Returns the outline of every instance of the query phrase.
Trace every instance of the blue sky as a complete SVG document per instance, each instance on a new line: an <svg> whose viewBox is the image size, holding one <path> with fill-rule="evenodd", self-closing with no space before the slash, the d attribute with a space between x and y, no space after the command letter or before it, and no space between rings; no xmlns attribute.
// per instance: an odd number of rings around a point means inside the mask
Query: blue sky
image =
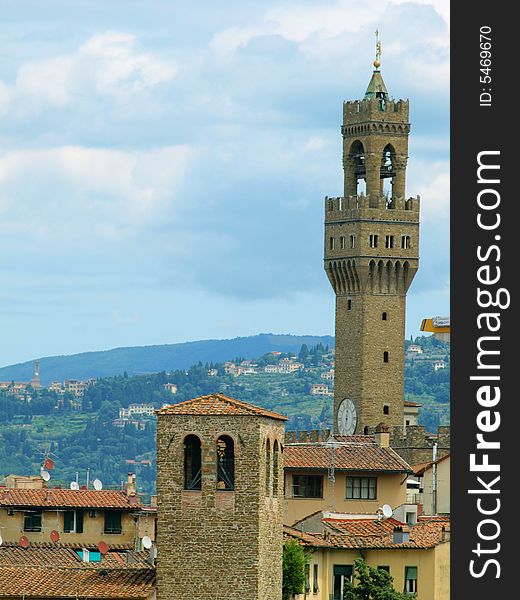
<svg viewBox="0 0 520 600"><path fill-rule="evenodd" d="M131 345L144 345L264 333L331 334L334 329L334 297L322 268L323 197L342 194L340 120L343 99L362 98L371 75L375 28L379 29L383 45L382 72L391 96L410 98L412 130L406 192L422 196L421 265L408 296L407 335L416 334L422 317L449 314L449 10L446 0L405 2L376 0L179 2L162 0L3 0L0 27L0 210L0 366L36 357Z"/></svg>

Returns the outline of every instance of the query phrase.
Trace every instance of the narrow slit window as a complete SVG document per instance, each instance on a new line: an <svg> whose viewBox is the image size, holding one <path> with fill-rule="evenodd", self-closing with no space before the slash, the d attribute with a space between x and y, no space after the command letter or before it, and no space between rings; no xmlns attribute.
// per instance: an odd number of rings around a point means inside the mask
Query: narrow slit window
<svg viewBox="0 0 520 600"><path fill-rule="evenodd" d="M277 440L275 440L273 447L273 496L278 496L279 469L279 449Z"/></svg>
<svg viewBox="0 0 520 600"><path fill-rule="evenodd" d="M383 407L383 414L385 415L389 415L389 406L385 404Z"/></svg>
<svg viewBox="0 0 520 600"><path fill-rule="evenodd" d="M353 249L355 248L355 235L350 235L350 248Z"/></svg>
<svg viewBox="0 0 520 600"><path fill-rule="evenodd" d="M340 249L343 250L345 249L345 238L344 236L340 236Z"/></svg>
<svg viewBox="0 0 520 600"><path fill-rule="evenodd" d="M389 361L389 355L388 351L385 351L383 354L383 361L384 363L388 363Z"/></svg>
<svg viewBox="0 0 520 600"><path fill-rule="evenodd" d="M265 469L266 467L266 495L268 496L270 495L271 479L271 458L270 441L268 438L266 442Z"/></svg>
<svg viewBox="0 0 520 600"><path fill-rule="evenodd" d="M330 237L329 242L329 246L330 250L334 250L335 246L335 241L334 237Z"/></svg>
<svg viewBox="0 0 520 600"><path fill-rule="evenodd" d="M382 320L385 321L387 320L387 312L383 312L382 315Z"/></svg>
<svg viewBox="0 0 520 600"><path fill-rule="evenodd" d="M351 310L352 308L352 301L353 300L349 299L347 301L347 310Z"/></svg>

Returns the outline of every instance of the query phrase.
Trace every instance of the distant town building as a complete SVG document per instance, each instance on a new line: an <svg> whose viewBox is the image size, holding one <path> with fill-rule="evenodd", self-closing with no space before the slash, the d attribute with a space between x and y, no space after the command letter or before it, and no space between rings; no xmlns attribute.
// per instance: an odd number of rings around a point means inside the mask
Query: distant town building
<svg viewBox="0 0 520 600"><path fill-rule="evenodd" d="M176 384L172 383L167 383L162 386L168 391L173 394L176 394L178 389Z"/></svg>
<svg viewBox="0 0 520 600"><path fill-rule="evenodd" d="M328 396L333 395L333 392L330 390L328 385L319 383L321 384L312 384L310 388L310 393L311 395L315 395Z"/></svg>

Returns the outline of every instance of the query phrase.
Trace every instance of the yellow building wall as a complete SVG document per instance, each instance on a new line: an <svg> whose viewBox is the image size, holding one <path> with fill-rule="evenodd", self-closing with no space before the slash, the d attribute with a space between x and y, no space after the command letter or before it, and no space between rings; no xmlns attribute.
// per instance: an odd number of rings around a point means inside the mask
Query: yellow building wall
<svg viewBox="0 0 520 600"><path fill-rule="evenodd" d="M442 543L434 548L426 550L413 549L393 550L364 550L362 555L359 550L317 549L312 553L309 566L310 580L310 588L308 592L297 596L295 600L330 600L333 596L333 565L353 565L356 559L364 557L367 564L373 567L385 566L390 567L390 574L393 578L393 584L395 589L402 592L404 587L405 566L412 566L417 567L418 578L417 593L417 600L450 600L450 590L449 543ZM313 592L314 564L318 564L318 593Z"/></svg>
<svg viewBox="0 0 520 600"><path fill-rule="evenodd" d="M347 513L369 513L373 514L384 504L388 504L394 508L406 502L406 474L365 473L348 473L336 472L334 488L334 502L331 501L332 487L326 472L323 472L323 497L316 499L292 498L293 473L286 471L285 482L286 513L285 524L292 525L298 521L315 512L332 510L336 512ZM346 500L346 477L347 477L377 477L377 498L373 500ZM304 474L315 475L321 473L301 471L293 474Z"/></svg>
<svg viewBox="0 0 520 600"><path fill-rule="evenodd" d="M437 514L450 514L450 456L437 464L437 477L436 510ZM433 494L433 469L429 468L424 473L422 480L423 489L422 498L424 514L431 515L433 506L432 502Z"/></svg>
<svg viewBox="0 0 520 600"><path fill-rule="evenodd" d="M122 534L112 534L104 533L104 512L100 510L96 511L96 517L89 517L88 510L84 510L83 525L83 533L63 533L64 517L64 510L44 510L42 514L42 532L30 532L24 531L24 509L15 509L14 515L8 515L6 508L1 508L0 513L0 529L4 542L17 542L21 536L26 536L30 542L50 542L50 533L54 530L59 531L61 543L96 544L102 540L109 544L134 544L138 524L134 520L133 515L128 512L123 512L121 520Z"/></svg>

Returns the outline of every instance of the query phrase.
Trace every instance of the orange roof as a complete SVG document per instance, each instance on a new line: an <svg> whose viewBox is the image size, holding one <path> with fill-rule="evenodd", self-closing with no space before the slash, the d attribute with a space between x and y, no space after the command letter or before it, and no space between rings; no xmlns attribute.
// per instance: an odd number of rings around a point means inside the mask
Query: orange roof
<svg viewBox="0 0 520 600"><path fill-rule="evenodd" d="M155 569L129 569L111 570L56 568L28 567L6 567L0 566L0 597L46 598L79 598L120 599L137 600L151 598L155 588Z"/></svg>
<svg viewBox="0 0 520 600"><path fill-rule="evenodd" d="M132 509L141 506L140 500L135 496L127 496L126 492L115 490L75 490L55 488L34 489L0 488L0 506L40 507L61 508L69 507L74 508L105 508Z"/></svg>
<svg viewBox="0 0 520 600"><path fill-rule="evenodd" d="M420 407L423 406L419 403L406 400L404 402L404 406L407 407Z"/></svg>
<svg viewBox="0 0 520 600"><path fill-rule="evenodd" d="M299 530L293 527L284 524L283 528L283 532L284 540L291 539L296 539L303 545L311 547L327 547L332 545L322 537L318 535L305 532Z"/></svg>
<svg viewBox="0 0 520 600"><path fill-rule="evenodd" d="M338 518L328 517L321 520L325 526L325 532L321 534L303 532L293 527L284 526L284 538L298 539L302 545L316 547L327 547L341 549L430 549L448 539L444 534L450 530L450 521L448 517L438 517L425 519L419 518L417 525L409 526L392 518L387 519L353 518ZM393 535L394 527L400 527L405 531L409 532L409 541L400 543L393 543Z"/></svg>
<svg viewBox="0 0 520 600"><path fill-rule="evenodd" d="M214 393L178 403L170 405L156 411L157 415L225 415L248 416L260 416L283 420L287 420L287 417L264 409L242 401L231 398L219 393Z"/></svg>
<svg viewBox="0 0 520 600"><path fill-rule="evenodd" d="M85 598L141 600L151 597L155 588L155 569L147 561L149 553L145 551L137 552L128 549L124 551L111 549L106 555L102 555L101 562L84 563L73 548L68 545L31 544L30 548L24 549L17 544L7 543L0 547L0 597L53 598Z"/></svg>
<svg viewBox="0 0 520 600"><path fill-rule="evenodd" d="M363 438L362 440L341 442L334 450L334 465L336 470L355 471L385 471L403 473L412 473L411 467L391 448L378 446L373 439L368 436L352 436ZM325 442L311 442L307 443L300 443L288 444L284 446L284 468L289 469L315 469L324 470L328 468L330 463L330 449Z"/></svg>
<svg viewBox="0 0 520 600"><path fill-rule="evenodd" d="M413 471L416 476L422 476L426 470L430 469L434 464L438 464L450 457L450 452L444 456L440 458L435 461L431 461L424 463L417 464L412 467Z"/></svg>

